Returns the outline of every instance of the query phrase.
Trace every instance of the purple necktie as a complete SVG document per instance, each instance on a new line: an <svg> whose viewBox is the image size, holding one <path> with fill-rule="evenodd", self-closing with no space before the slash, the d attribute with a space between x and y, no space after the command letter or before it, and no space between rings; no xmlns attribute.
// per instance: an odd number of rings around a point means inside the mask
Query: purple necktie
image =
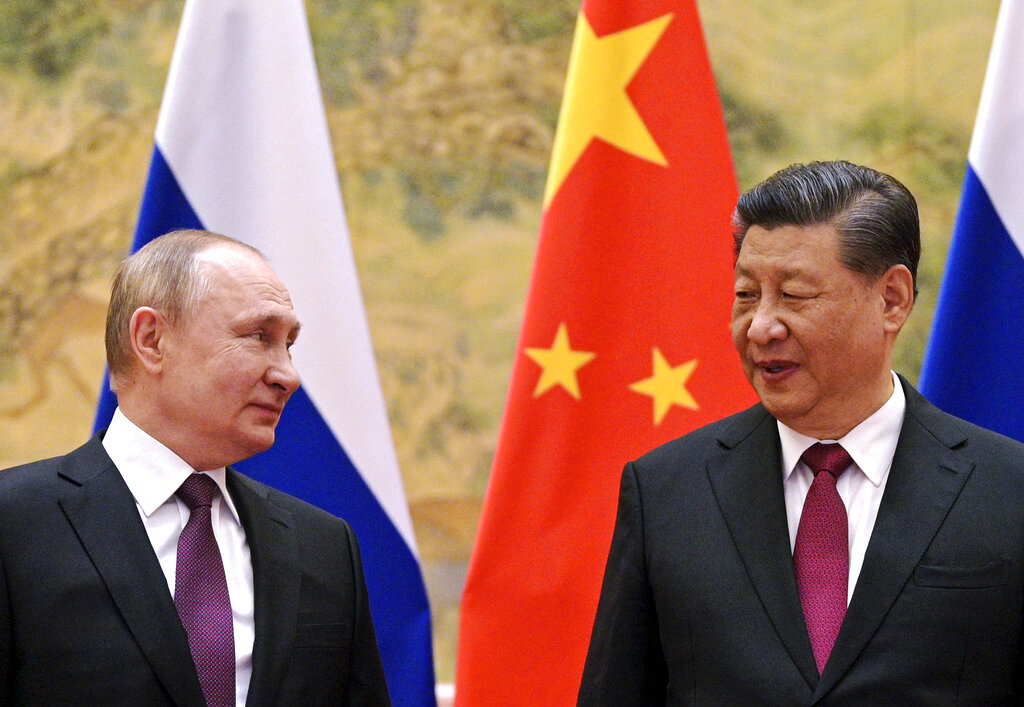
<svg viewBox="0 0 1024 707"><path fill-rule="evenodd" d="M193 472L176 492L177 496L189 506L191 514L178 540L174 601L186 632L204 696L209 707L232 707L235 703L235 658L232 613L224 568L211 523L211 502L218 491L216 483L208 476Z"/></svg>
<svg viewBox="0 0 1024 707"><path fill-rule="evenodd" d="M848 526L846 509L836 489L837 478L852 464L852 458L841 445L816 443L804 452L801 459L816 475L804 502L795 544L794 561L798 590L817 667L820 674L827 661L843 621L847 606L849 567Z"/></svg>

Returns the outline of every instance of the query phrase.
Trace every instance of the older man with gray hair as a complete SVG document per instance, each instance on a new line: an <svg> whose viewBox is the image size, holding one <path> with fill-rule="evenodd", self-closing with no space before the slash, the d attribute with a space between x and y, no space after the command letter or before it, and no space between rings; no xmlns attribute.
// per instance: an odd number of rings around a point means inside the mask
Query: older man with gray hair
<svg viewBox="0 0 1024 707"><path fill-rule="evenodd" d="M289 353L301 328L287 289L258 251L234 239L202 231L179 231L157 238L123 262L114 280L106 330L108 365L119 404L108 429L70 454L3 471L0 480L0 705L329 705L388 705L389 700L374 632L356 537L346 522L233 471L230 465L272 446L283 407L300 384Z"/></svg>

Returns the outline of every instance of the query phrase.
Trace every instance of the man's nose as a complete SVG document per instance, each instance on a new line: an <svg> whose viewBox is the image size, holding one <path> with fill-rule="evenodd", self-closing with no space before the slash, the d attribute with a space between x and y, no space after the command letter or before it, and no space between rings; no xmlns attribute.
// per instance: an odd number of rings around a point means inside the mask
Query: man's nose
<svg viewBox="0 0 1024 707"><path fill-rule="evenodd" d="M777 307L772 302L762 299L752 314L747 333L747 337L753 344L764 345L774 340L783 339L787 336L788 330L785 324L780 317Z"/></svg>
<svg viewBox="0 0 1024 707"><path fill-rule="evenodd" d="M296 391L300 384L299 376L295 368L288 350L284 350L275 352L274 358L267 370L266 379L268 384L282 388L290 395Z"/></svg>

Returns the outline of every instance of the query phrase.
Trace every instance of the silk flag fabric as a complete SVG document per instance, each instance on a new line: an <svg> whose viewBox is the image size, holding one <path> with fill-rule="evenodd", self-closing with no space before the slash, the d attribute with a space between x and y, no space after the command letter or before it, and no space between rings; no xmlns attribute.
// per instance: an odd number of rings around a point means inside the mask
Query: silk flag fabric
<svg viewBox="0 0 1024 707"><path fill-rule="evenodd" d="M168 231L184 227L203 228L235 237L259 248L288 287L303 328L292 354L302 383L285 409L272 450L237 465L241 471L350 521L359 537L376 630L391 695L396 705L433 705L434 689L429 609L418 561L412 525L388 423L349 240L303 0L187 0L156 128L155 145L133 249ZM112 394L104 393L96 425L106 426L115 405Z"/></svg>
<svg viewBox="0 0 1024 707"><path fill-rule="evenodd" d="M1024 3L1017 0L1002 1L968 158L967 169L958 213L920 381L922 392L943 410L1024 442L1024 315L1021 307L1024 297L1024 113Z"/></svg>
<svg viewBox="0 0 1024 707"><path fill-rule="evenodd" d="M614 524L623 464L657 445L756 401L741 372L730 334L733 269L730 217L738 194L722 114L694 2L655 0L586 0L579 14L550 168L539 242L501 431L461 607L456 684L456 705L566 705L575 703Z"/></svg>

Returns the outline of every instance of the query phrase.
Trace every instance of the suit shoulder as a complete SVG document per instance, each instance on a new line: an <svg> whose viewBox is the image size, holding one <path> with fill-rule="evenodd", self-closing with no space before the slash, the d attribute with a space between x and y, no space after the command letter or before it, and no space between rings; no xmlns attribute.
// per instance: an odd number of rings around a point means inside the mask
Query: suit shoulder
<svg viewBox="0 0 1024 707"><path fill-rule="evenodd" d="M28 485L37 485L45 479L51 478L60 463L60 457L56 457L17 465L0 471L0 494Z"/></svg>
<svg viewBox="0 0 1024 707"><path fill-rule="evenodd" d="M0 471L0 501L9 501L17 494L39 494L60 484L59 478L63 476L74 481L78 481L93 474L102 472L112 465L97 436L87 443L69 453L18 465Z"/></svg>
<svg viewBox="0 0 1024 707"><path fill-rule="evenodd" d="M955 417L969 434L968 445L984 446L1013 456L1018 463L1024 464L1024 443L1004 435L961 419Z"/></svg>
<svg viewBox="0 0 1024 707"><path fill-rule="evenodd" d="M46 499L52 499L56 488L57 470L60 464L58 457L23 464L0 471L0 506L9 520L9 514L17 512L28 512Z"/></svg>
<svg viewBox="0 0 1024 707"><path fill-rule="evenodd" d="M1005 460L1012 460L1017 465L1024 464L1024 443L945 412L928 401L915 389L910 388L907 392L907 416L916 419L930 434L947 447L986 455L995 454Z"/></svg>
<svg viewBox="0 0 1024 707"><path fill-rule="evenodd" d="M710 423L651 450L636 460L636 464L645 467L658 467L667 464L678 465L680 458L700 461L721 450L733 447L745 439L762 425L774 423L774 420L759 403L747 409Z"/></svg>
<svg viewBox="0 0 1024 707"><path fill-rule="evenodd" d="M19 484L51 475L63 466L66 455L52 457L19 464L0 471L0 484Z"/></svg>
<svg viewBox="0 0 1024 707"><path fill-rule="evenodd" d="M951 445L954 451L965 455L975 461L979 466L992 472L997 472L1007 478L1016 479L1017 483L1024 484L1024 443L988 429L955 417L951 417L964 435L963 441L955 445Z"/></svg>
<svg viewBox="0 0 1024 707"><path fill-rule="evenodd" d="M235 484L264 499L269 503L289 513L297 521L304 525L325 530L342 531L348 534L353 534L350 524L343 519L310 503L290 494L263 483L232 469L230 473L231 484Z"/></svg>

